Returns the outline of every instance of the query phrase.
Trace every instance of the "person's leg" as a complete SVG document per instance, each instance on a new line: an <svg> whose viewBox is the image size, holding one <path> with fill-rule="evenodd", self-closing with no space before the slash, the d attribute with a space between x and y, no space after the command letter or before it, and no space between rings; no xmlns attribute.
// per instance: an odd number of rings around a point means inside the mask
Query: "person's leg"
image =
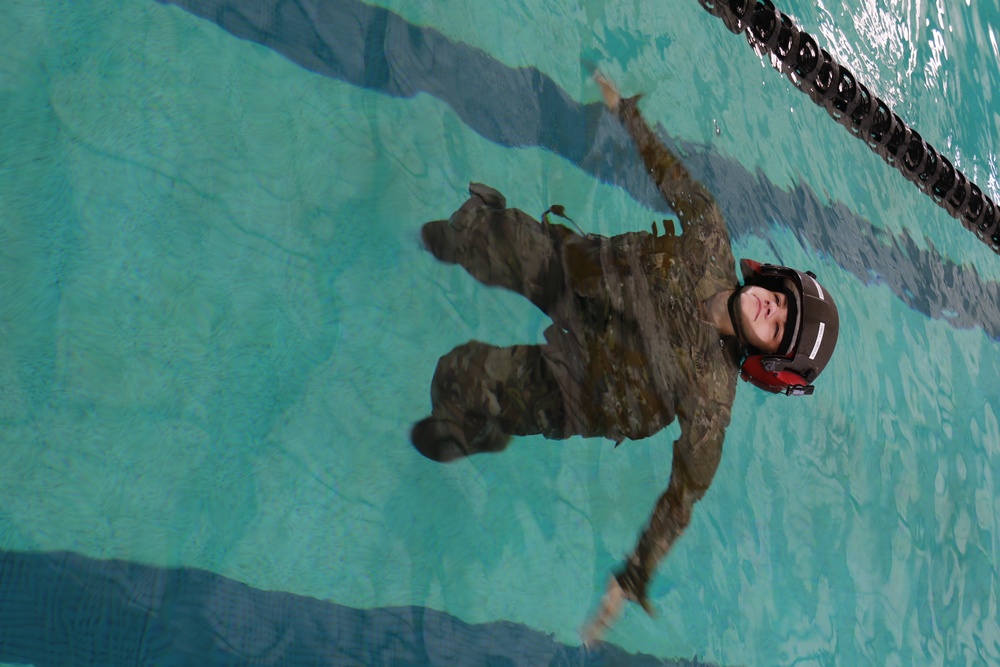
<svg viewBox="0 0 1000 667"><path fill-rule="evenodd" d="M444 462L478 453L503 451L512 435L541 434L551 438L566 438L564 408L560 390L539 347L525 345L502 348L473 341L456 348L440 359L432 382L431 393L433 407L431 416L417 423L410 434L414 447L427 458Z"/></svg>
<svg viewBox="0 0 1000 667"><path fill-rule="evenodd" d="M571 232L562 226L540 223L518 209L505 209L506 203L501 193L486 186L473 183L470 187L470 198L449 219L426 223L422 229L422 237L428 249L442 262L461 264L474 278L487 285L503 287L525 296L544 312L549 313L565 291L561 243Z"/></svg>

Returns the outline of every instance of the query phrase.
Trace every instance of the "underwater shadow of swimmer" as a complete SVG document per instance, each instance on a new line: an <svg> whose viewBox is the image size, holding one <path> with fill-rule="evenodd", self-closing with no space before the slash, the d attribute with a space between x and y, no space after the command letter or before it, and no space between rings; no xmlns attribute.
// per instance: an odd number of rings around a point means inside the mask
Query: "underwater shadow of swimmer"
<svg viewBox="0 0 1000 667"><path fill-rule="evenodd" d="M158 0L207 19L234 36L266 46L307 70L396 97L409 97L423 91L447 103L468 127L490 141L509 147L542 147L562 156L603 182L622 187L636 200L655 211L668 211L624 133L605 113L600 103L579 104L538 68L511 68L479 49L450 39L431 27L414 25L391 11L356 0ZM733 236L762 235L775 223L787 225L803 245L832 260L866 284L885 284L909 307L959 328L981 327L988 336L1000 341L1000 285L982 279L974 268L958 265L931 248L922 250L909 234L896 235L880 230L841 204L824 205L811 189L800 185L786 192L764 177L751 175L741 164L709 151L708 147L672 140L659 127L658 132L670 150L683 155L692 173L714 192Z"/></svg>

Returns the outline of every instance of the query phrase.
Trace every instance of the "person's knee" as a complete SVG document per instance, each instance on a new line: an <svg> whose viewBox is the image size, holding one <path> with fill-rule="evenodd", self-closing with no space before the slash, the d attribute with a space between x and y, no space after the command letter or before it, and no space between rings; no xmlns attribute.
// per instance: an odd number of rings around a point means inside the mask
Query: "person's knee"
<svg viewBox="0 0 1000 667"><path fill-rule="evenodd" d="M471 197L480 199L484 205L494 209L506 209L506 198L498 191L491 187L481 183L470 183L469 192Z"/></svg>
<svg viewBox="0 0 1000 667"><path fill-rule="evenodd" d="M469 386L484 376L486 366L491 355L501 349L494 346L475 340L471 340L457 346L439 358L432 382L432 386L456 385Z"/></svg>
<svg viewBox="0 0 1000 667"><path fill-rule="evenodd" d="M410 435L411 443L417 451L428 459L444 463L467 457L469 453L464 441L464 436L459 427L449 421L428 417L416 423L413 427Z"/></svg>

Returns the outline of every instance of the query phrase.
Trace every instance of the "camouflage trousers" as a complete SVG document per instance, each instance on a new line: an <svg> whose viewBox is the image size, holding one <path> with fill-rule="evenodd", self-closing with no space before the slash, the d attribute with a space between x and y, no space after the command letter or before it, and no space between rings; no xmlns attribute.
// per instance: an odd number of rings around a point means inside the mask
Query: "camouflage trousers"
<svg viewBox="0 0 1000 667"><path fill-rule="evenodd" d="M557 439L567 437L565 407L561 392L540 346L526 345L499 347L476 341L471 341L454 349L439 360L431 386L432 416L459 425L466 447L473 449L489 446L481 437L491 426L505 435L541 435Z"/></svg>
<svg viewBox="0 0 1000 667"><path fill-rule="evenodd" d="M622 294L615 289L630 275L661 272L671 260L674 237L634 232L611 238L577 234L561 225L539 222L518 209L508 209L502 195L489 187L473 184L470 198L448 219L427 223L422 229L423 240L430 251L442 262L459 264L482 284L501 287L523 295L553 320L544 345L521 345L503 348L475 341L459 346L440 359L432 383L432 418L449 425L451 434L464 454L502 449L506 439L488 436L491 429L507 436L539 434L555 440L577 435L608 437L617 440L653 433L673 418L672 410L665 412L642 376L646 366L639 341L625 328L618 346L606 333L613 310L621 310ZM620 406L629 394L642 394L643 399L623 416Z"/></svg>
<svg viewBox="0 0 1000 667"><path fill-rule="evenodd" d="M544 346L530 345L498 347L475 340L454 349L439 360L431 385L432 417L455 424L469 454L474 452L477 438L491 427L506 435L543 435L550 438L564 438L574 434L567 416L561 388L546 357ZM540 223L520 211L505 208L503 195L485 186L472 185L470 198L450 219L427 223L422 230L423 240L430 251L441 261L458 264L483 284L502 287L521 294L550 316L563 306L566 295L560 244L569 231L560 226ZM479 438L481 443L488 443L489 439Z"/></svg>

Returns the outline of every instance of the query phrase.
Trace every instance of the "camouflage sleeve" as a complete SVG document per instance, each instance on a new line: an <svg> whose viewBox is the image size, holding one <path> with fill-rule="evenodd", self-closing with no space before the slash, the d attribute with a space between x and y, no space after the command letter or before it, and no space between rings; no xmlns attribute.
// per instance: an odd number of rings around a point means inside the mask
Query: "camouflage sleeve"
<svg viewBox="0 0 1000 667"><path fill-rule="evenodd" d="M645 120L637 106L638 96L620 100L618 111L619 118L629 132L644 162L646 168L667 203L676 213L685 235L696 237L697 243L687 243L689 253L695 250L695 246L704 250L705 260L709 262L715 248L729 249L730 243L727 227L715 200L703 185L692 177L679 158L670 152Z"/></svg>
<svg viewBox="0 0 1000 667"><path fill-rule="evenodd" d="M710 484L721 459L725 428L729 421L730 410L727 406L711 404L689 416L681 415L682 434L674 444L672 471L668 487L658 499L651 517L636 546L623 568L614 575L628 598L640 604L648 612L652 611L646 596L648 585L657 567L689 524L694 504L703 497Z"/></svg>

